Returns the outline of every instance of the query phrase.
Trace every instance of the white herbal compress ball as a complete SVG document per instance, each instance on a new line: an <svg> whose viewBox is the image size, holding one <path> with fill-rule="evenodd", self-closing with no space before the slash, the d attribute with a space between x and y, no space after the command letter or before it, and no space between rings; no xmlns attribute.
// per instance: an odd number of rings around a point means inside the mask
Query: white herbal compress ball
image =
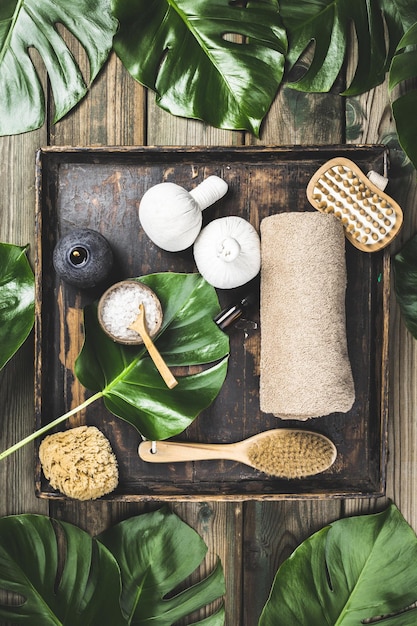
<svg viewBox="0 0 417 626"><path fill-rule="evenodd" d="M202 211L224 196L228 188L228 184L222 178L212 175L190 191L172 182L165 182L155 185L146 191L141 200L139 208L139 219L142 227L149 238L160 248L172 252L184 250L192 245L201 229L202 223Z"/></svg>
<svg viewBox="0 0 417 626"><path fill-rule="evenodd" d="M224 289L231 289L245 284L259 273L261 264L260 239L256 229L246 220L237 216L228 216L214 220L202 229L194 244L194 256L197 268L200 273L208 283L217 288Z"/></svg>

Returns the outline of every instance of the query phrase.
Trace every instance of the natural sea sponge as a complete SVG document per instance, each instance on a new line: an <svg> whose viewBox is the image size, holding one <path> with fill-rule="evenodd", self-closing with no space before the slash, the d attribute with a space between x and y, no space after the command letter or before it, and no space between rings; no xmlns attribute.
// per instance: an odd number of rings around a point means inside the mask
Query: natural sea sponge
<svg viewBox="0 0 417 626"><path fill-rule="evenodd" d="M40 444L39 455L43 471L45 476L53 488L58 490L66 496L80 500L94 500L114 490L118 484L118 465L109 441L99 429L93 426L81 426L47 436Z"/></svg>

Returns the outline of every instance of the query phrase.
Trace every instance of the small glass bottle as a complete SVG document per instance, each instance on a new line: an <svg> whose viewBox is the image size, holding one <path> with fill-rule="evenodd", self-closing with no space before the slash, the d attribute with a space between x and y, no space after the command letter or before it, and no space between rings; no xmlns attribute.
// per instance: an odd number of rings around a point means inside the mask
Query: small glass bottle
<svg viewBox="0 0 417 626"><path fill-rule="evenodd" d="M252 304L253 298L247 296L238 302L223 309L214 319L219 328L223 330L227 328L237 321L248 308Z"/></svg>

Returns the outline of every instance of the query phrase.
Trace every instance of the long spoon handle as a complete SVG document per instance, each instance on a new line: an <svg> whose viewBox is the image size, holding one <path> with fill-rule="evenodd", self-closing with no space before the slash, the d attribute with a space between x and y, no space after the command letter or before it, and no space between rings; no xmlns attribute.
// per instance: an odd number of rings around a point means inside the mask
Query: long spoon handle
<svg viewBox="0 0 417 626"><path fill-rule="evenodd" d="M188 461L213 460L217 459L232 460L241 460L238 448L236 444L208 444L173 442L158 441L156 444L156 452L152 452L152 441L143 441L139 446L138 451L141 459L151 463L166 463Z"/></svg>
<svg viewBox="0 0 417 626"><path fill-rule="evenodd" d="M178 382L168 367L146 330L143 318L143 306L141 303L142 310L137 319L131 324L130 328L136 331L142 338L144 344L148 351L149 355L157 368L167 386L171 389L176 386Z"/></svg>

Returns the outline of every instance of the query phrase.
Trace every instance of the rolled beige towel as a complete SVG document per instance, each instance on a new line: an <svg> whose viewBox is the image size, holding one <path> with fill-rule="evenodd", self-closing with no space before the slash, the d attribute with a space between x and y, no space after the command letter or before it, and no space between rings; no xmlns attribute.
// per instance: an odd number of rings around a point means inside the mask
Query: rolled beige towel
<svg viewBox="0 0 417 626"><path fill-rule="evenodd" d="M262 258L260 315L261 331L260 380L260 409L284 419L307 419L350 410L355 400L354 383L347 349L345 303L346 280L345 237L341 223L333 216L317 212L291 212L269 216L261 221L261 252Z"/></svg>

